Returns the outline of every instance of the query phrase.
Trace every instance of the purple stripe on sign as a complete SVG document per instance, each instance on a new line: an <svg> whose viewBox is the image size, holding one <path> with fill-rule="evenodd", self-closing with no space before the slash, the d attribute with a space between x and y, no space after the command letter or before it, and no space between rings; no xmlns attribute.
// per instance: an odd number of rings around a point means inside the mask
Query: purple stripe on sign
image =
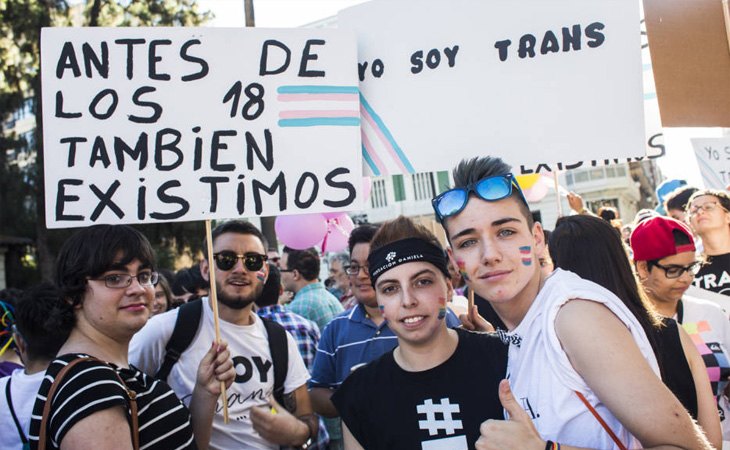
<svg viewBox="0 0 730 450"><path fill-rule="evenodd" d="M287 102L310 101L327 101L350 102L359 102L359 98L358 94L280 94L276 96L278 101Z"/></svg>

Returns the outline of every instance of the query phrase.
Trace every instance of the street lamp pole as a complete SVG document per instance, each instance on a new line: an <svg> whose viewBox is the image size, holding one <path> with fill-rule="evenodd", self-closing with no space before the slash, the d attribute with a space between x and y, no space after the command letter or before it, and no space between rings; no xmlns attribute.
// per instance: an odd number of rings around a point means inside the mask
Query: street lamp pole
<svg viewBox="0 0 730 450"><path fill-rule="evenodd" d="M244 0L244 4L245 24L246 27L255 27L254 9L253 0Z"/></svg>

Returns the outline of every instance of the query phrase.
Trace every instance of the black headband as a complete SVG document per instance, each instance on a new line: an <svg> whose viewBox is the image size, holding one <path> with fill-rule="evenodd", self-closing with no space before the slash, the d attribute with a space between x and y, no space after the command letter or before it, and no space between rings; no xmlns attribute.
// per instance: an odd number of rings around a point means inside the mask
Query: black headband
<svg viewBox="0 0 730 450"><path fill-rule="evenodd" d="M368 257L370 276L374 287L378 277L388 270L402 264L411 262L424 261L432 264L437 268L448 278L450 278L447 263L447 258L443 250L437 246L429 242L419 238L408 238L396 241L385 245L371 252Z"/></svg>

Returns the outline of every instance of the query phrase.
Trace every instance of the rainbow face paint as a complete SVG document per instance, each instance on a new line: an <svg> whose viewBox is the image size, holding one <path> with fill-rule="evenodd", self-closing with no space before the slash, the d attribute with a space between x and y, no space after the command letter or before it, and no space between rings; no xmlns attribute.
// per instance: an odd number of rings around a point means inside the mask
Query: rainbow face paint
<svg viewBox="0 0 730 450"><path fill-rule="evenodd" d="M470 279L465 269L465 262L462 260L457 260L457 265L459 272L464 280L465 281L470 281Z"/></svg>
<svg viewBox="0 0 730 450"><path fill-rule="evenodd" d="M519 251L521 256L521 260L523 265L528 266L532 265L532 260L531 247L529 246L522 246L524 247L519 247Z"/></svg>
<svg viewBox="0 0 730 450"><path fill-rule="evenodd" d="M438 314L438 318L439 320L443 320L446 316L446 299L442 297L439 300L440 308Z"/></svg>
<svg viewBox="0 0 730 450"><path fill-rule="evenodd" d="M256 277L259 281L264 282L266 281L266 275L264 271L259 271L256 273Z"/></svg>

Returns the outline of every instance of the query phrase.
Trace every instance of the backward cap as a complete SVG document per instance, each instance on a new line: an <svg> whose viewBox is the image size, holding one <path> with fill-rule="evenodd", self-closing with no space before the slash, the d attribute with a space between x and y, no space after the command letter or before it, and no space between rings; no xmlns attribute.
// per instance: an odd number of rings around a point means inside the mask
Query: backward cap
<svg viewBox="0 0 730 450"><path fill-rule="evenodd" d="M639 261L657 260L680 253L696 250L693 237L689 227L685 224L674 219L669 218L662 216L645 219L637 225L630 237L630 243L634 260ZM689 244L676 246L674 235L674 229L687 236L689 240Z"/></svg>

